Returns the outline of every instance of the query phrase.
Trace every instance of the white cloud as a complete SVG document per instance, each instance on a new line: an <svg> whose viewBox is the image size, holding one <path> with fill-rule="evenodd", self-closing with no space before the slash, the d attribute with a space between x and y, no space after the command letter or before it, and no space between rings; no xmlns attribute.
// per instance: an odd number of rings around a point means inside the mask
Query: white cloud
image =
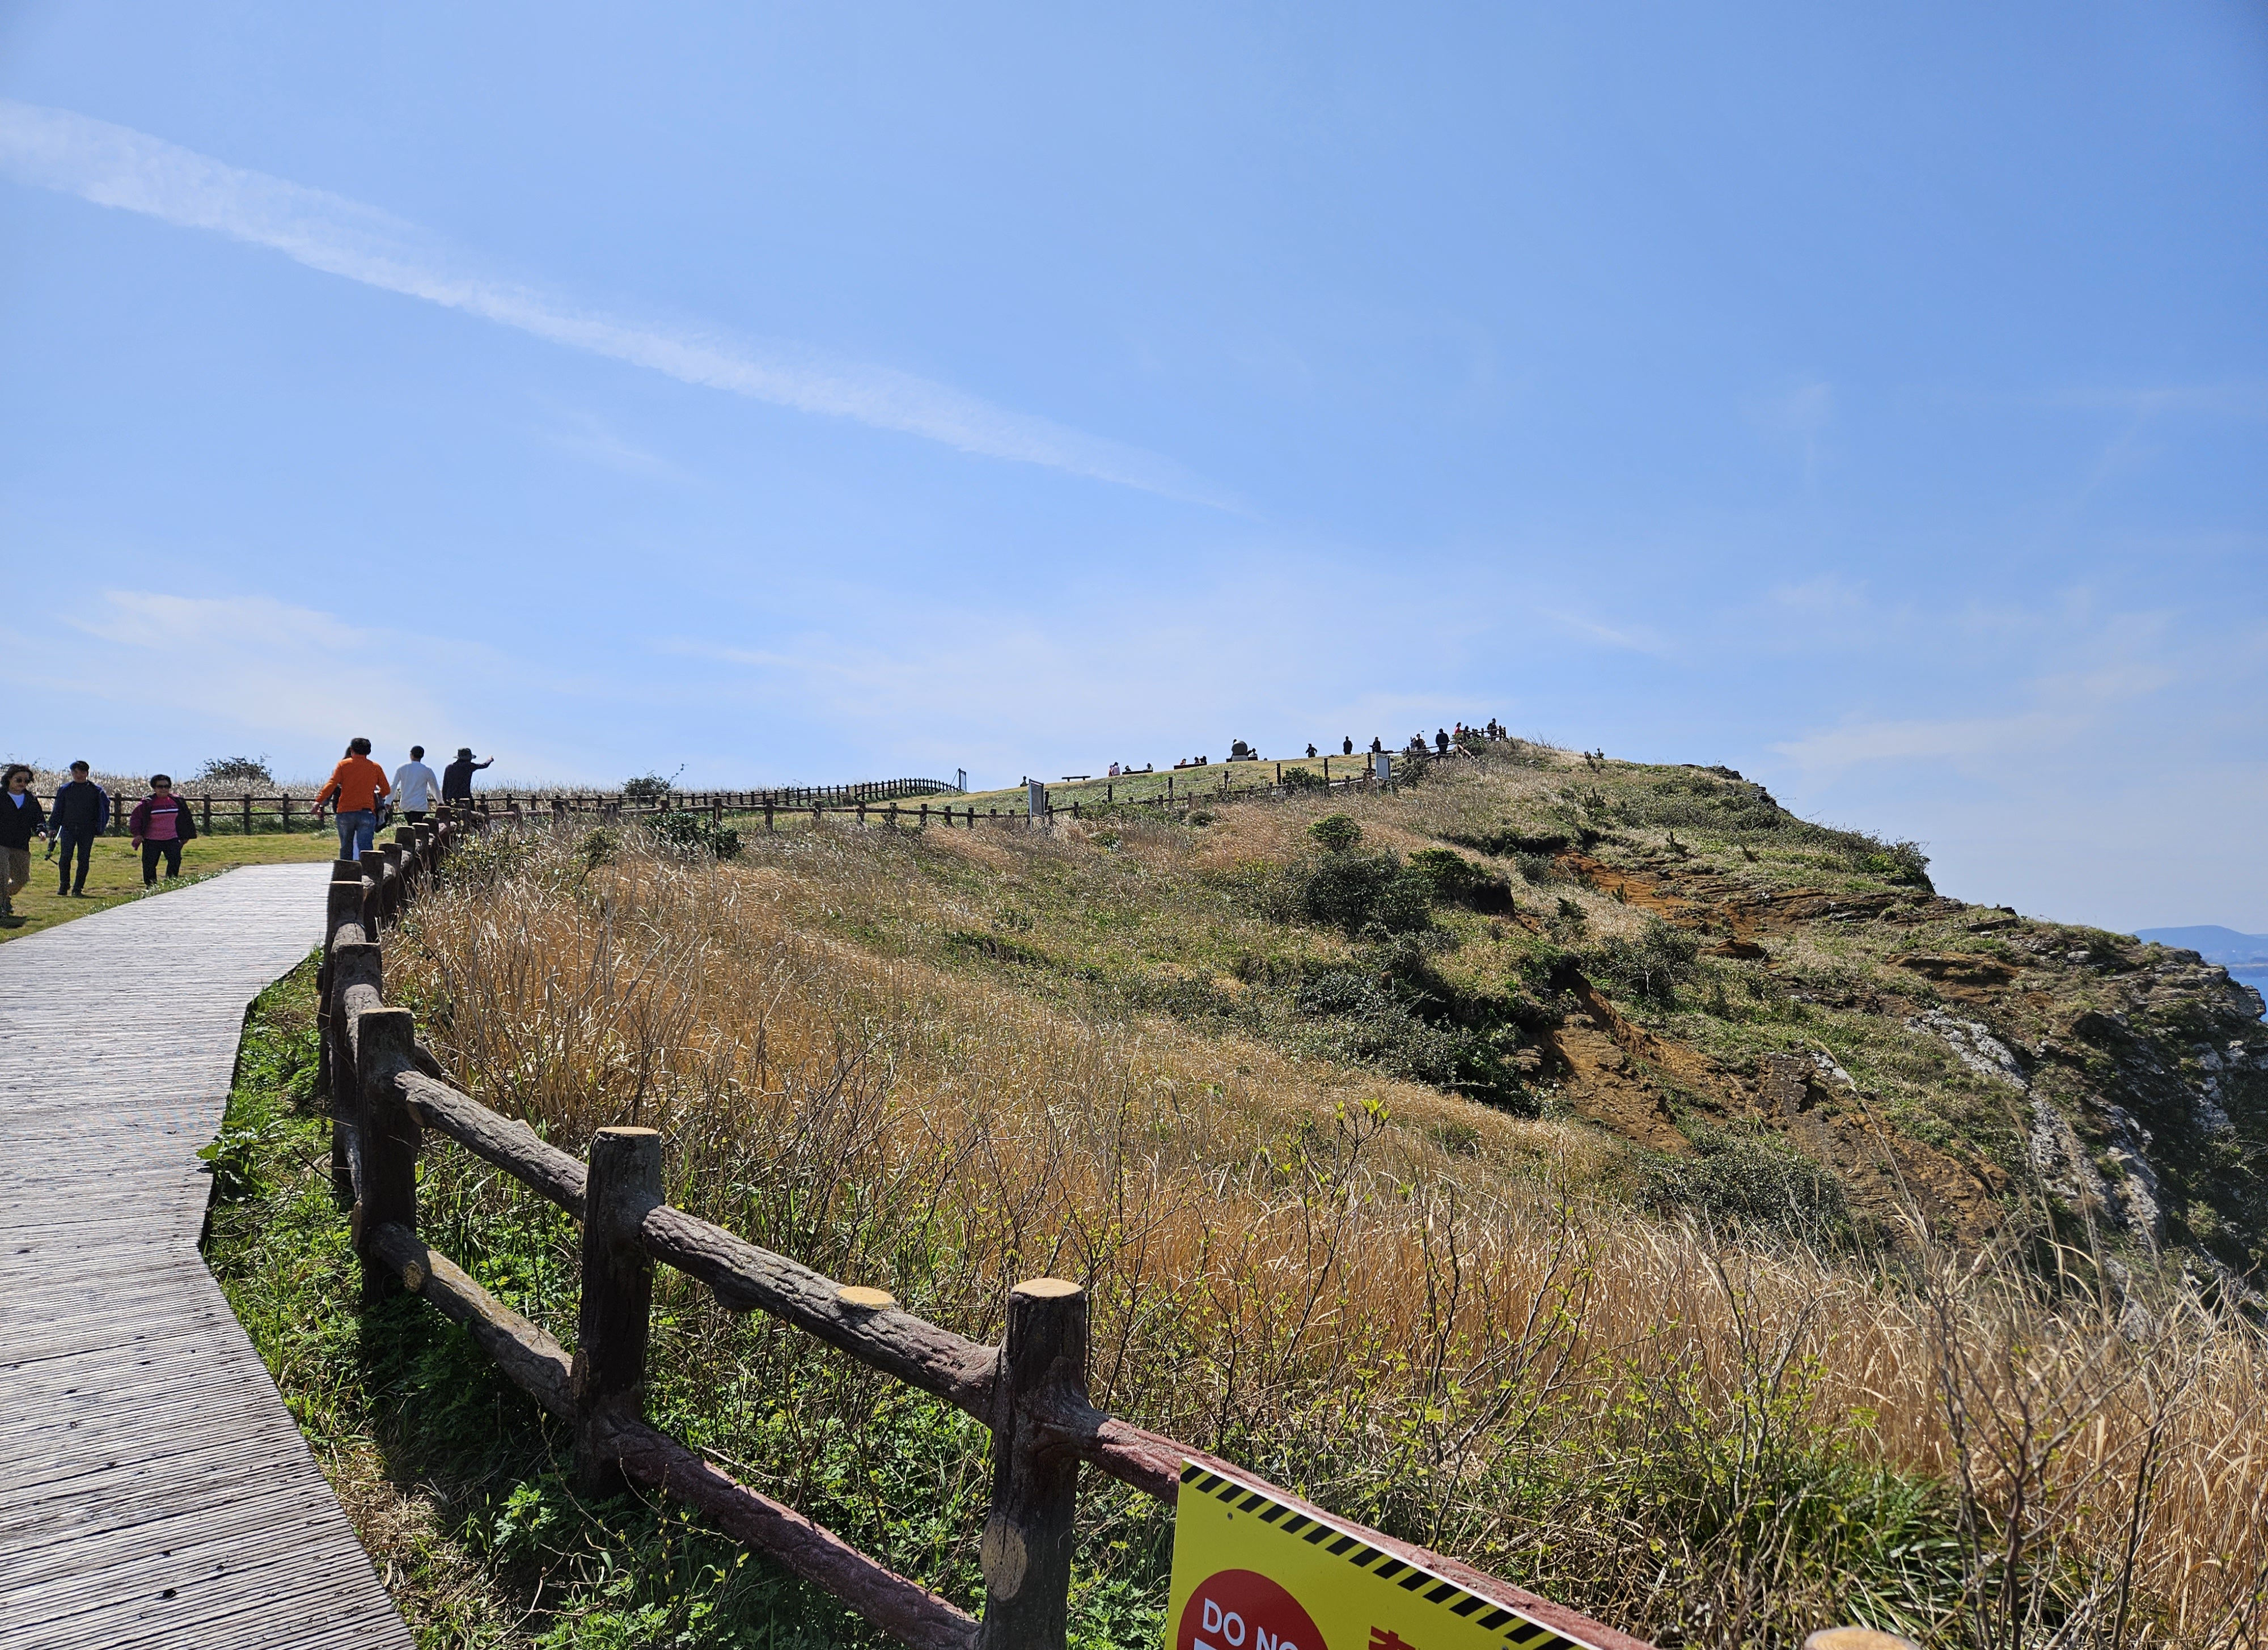
<svg viewBox="0 0 2268 1650"><path fill-rule="evenodd" d="M1609 647L1658 657L1666 657L1669 650L1648 627L1616 628L1569 612L1538 608L1538 615L1572 634Z"/></svg>
<svg viewBox="0 0 2268 1650"><path fill-rule="evenodd" d="M1833 770L1868 763L2007 755L2067 740L2083 726L2080 718L2041 711L1999 718L1884 720L1853 722L1770 748L1807 770Z"/></svg>
<svg viewBox="0 0 2268 1650"><path fill-rule="evenodd" d="M73 622L76 629L109 645L115 665L87 678L86 689L99 697L143 703L158 691L169 713L192 712L255 741L265 739L335 757L352 735L371 736L383 755L418 741L436 748L496 731L498 686L528 684L529 674L477 647L350 623L335 615L263 597L202 598L112 589L92 616ZM576 771L573 753L522 738L512 754L519 774Z"/></svg>
<svg viewBox="0 0 2268 1650"><path fill-rule="evenodd" d="M637 323L581 308L549 293L478 274L420 227L353 200L227 164L131 129L66 112L0 99L0 166L22 181L275 250L310 268L454 309L574 348L749 398L923 437L974 454L1039 465L1191 502L1234 508L1166 459L984 401L947 386L886 367L828 359L813 351L777 348L765 356L724 339Z"/></svg>
<svg viewBox="0 0 2268 1650"><path fill-rule="evenodd" d="M685 472L669 460L637 447L616 434L603 420L587 412L563 409L556 411L553 425L539 431L542 439L557 449L605 468L652 480L679 482L686 479Z"/></svg>

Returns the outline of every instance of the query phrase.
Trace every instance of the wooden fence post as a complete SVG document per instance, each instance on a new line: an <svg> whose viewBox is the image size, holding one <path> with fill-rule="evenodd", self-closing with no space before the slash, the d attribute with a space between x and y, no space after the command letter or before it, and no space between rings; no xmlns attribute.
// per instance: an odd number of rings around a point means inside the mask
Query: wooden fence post
<svg viewBox="0 0 2268 1650"><path fill-rule="evenodd" d="M593 1138L585 1189L578 1344L572 1360L571 1387L576 1410L576 1477L578 1492L598 1499L622 1492L625 1482L615 1461L596 1441L605 1420L642 1420L653 1264L638 1237L639 1223L663 1199L660 1136L649 1128L603 1128Z"/></svg>
<svg viewBox="0 0 2268 1650"><path fill-rule="evenodd" d="M1084 1289L1064 1279L1038 1278L1018 1284L1010 1293L1006 1332L994 1391L992 1500L980 1547L980 1566L987 1588L977 1650L1061 1650L1065 1642L1079 1464L1076 1455L1040 1444L1042 1414L1051 1402L1086 1401L1088 1309Z"/></svg>
<svg viewBox="0 0 2268 1650"><path fill-rule="evenodd" d="M401 1072L411 1068L415 1031L413 1013L401 1007L365 1011L354 1028L357 1086L360 1098L359 1146L362 1166L361 1198L353 1228L357 1247L363 1255L363 1305L372 1307L401 1289L403 1280L368 1248L369 1234L381 1225L397 1225L414 1232L416 1226L416 1160L421 1139L419 1127L401 1098L394 1081Z"/></svg>
<svg viewBox="0 0 2268 1650"><path fill-rule="evenodd" d="M364 924L366 939L376 941L389 913L386 896L385 860L382 853L374 846L357 856L362 873L370 884L366 898Z"/></svg>

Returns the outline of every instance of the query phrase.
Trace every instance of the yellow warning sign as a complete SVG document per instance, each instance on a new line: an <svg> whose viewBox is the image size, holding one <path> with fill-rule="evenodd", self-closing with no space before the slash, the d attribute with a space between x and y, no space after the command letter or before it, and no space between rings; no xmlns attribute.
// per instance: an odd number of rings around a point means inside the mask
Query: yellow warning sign
<svg viewBox="0 0 2268 1650"><path fill-rule="evenodd" d="M1353 1530L1289 1507L1261 1490L1191 1462L1185 1464L1177 1506L1166 1650L1595 1650L1585 1641L1391 1555Z"/></svg>

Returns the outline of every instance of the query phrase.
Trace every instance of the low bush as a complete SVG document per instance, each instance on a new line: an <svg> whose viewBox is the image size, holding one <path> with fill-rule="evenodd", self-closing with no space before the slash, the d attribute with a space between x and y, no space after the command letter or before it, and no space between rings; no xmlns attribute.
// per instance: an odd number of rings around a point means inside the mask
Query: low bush
<svg viewBox="0 0 2268 1650"><path fill-rule="evenodd" d="M1373 924L1388 932L1409 932L1425 926L1431 920L1430 886L1423 878L1408 875L1396 855L1388 852L1366 852L1351 848L1295 864L1285 873L1299 916L1306 921L1338 929L1351 935L1360 933Z"/></svg>
<svg viewBox="0 0 2268 1650"><path fill-rule="evenodd" d="M1345 814L1333 814L1314 821L1308 828L1309 835L1327 851L1339 852L1351 849L1361 840L1362 831L1359 824Z"/></svg>
<svg viewBox="0 0 2268 1650"><path fill-rule="evenodd" d="M1440 833L1445 840L1498 857L1525 855L1549 857L1566 851L1573 840L1567 833L1542 831L1507 826L1476 831L1447 830Z"/></svg>
<svg viewBox="0 0 2268 1650"><path fill-rule="evenodd" d="M1460 904L1477 911L1501 914L1514 909L1509 884L1502 875L1476 865L1448 848L1423 849L1410 857L1410 872L1425 882L1434 900Z"/></svg>
<svg viewBox="0 0 2268 1650"><path fill-rule="evenodd" d="M239 755L210 759L188 778L191 784L208 788L247 790L275 787L277 784L264 757Z"/></svg>
<svg viewBox="0 0 2268 1650"><path fill-rule="evenodd" d="M669 811L654 815L647 825L657 843L681 854L712 856L718 859L732 859L739 855L743 846L738 829L716 823L708 815L687 811Z"/></svg>
<svg viewBox="0 0 2268 1650"><path fill-rule="evenodd" d="M1698 955L1697 936L1651 917L1638 939L1613 934L1587 958L1588 972L1626 991L1665 1005L1674 1002L1677 985L1693 976Z"/></svg>
<svg viewBox="0 0 2268 1650"><path fill-rule="evenodd" d="M1797 1238L1824 1249L1848 1249L1858 1236L1843 1185L1831 1170L1774 1139L1742 1132L1697 1127L1693 1133L1696 1156L1660 1160L1650 1169L1646 1200L1659 1209L1688 1211L1729 1232L1764 1230Z"/></svg>

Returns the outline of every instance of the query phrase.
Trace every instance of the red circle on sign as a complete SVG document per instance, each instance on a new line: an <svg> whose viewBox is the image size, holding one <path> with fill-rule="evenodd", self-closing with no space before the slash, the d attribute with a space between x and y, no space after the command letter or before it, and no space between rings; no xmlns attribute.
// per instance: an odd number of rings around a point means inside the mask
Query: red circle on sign
<svg viewBox="0 0 2268 1650"><path fill-rule="evenodd" d="M1178 1625L1174 1650L1329 1650L1319 1630L1294 1596L1272 1579L1248 1569L1230 1569L1215 1573L1192 1590Z"/></svg>

